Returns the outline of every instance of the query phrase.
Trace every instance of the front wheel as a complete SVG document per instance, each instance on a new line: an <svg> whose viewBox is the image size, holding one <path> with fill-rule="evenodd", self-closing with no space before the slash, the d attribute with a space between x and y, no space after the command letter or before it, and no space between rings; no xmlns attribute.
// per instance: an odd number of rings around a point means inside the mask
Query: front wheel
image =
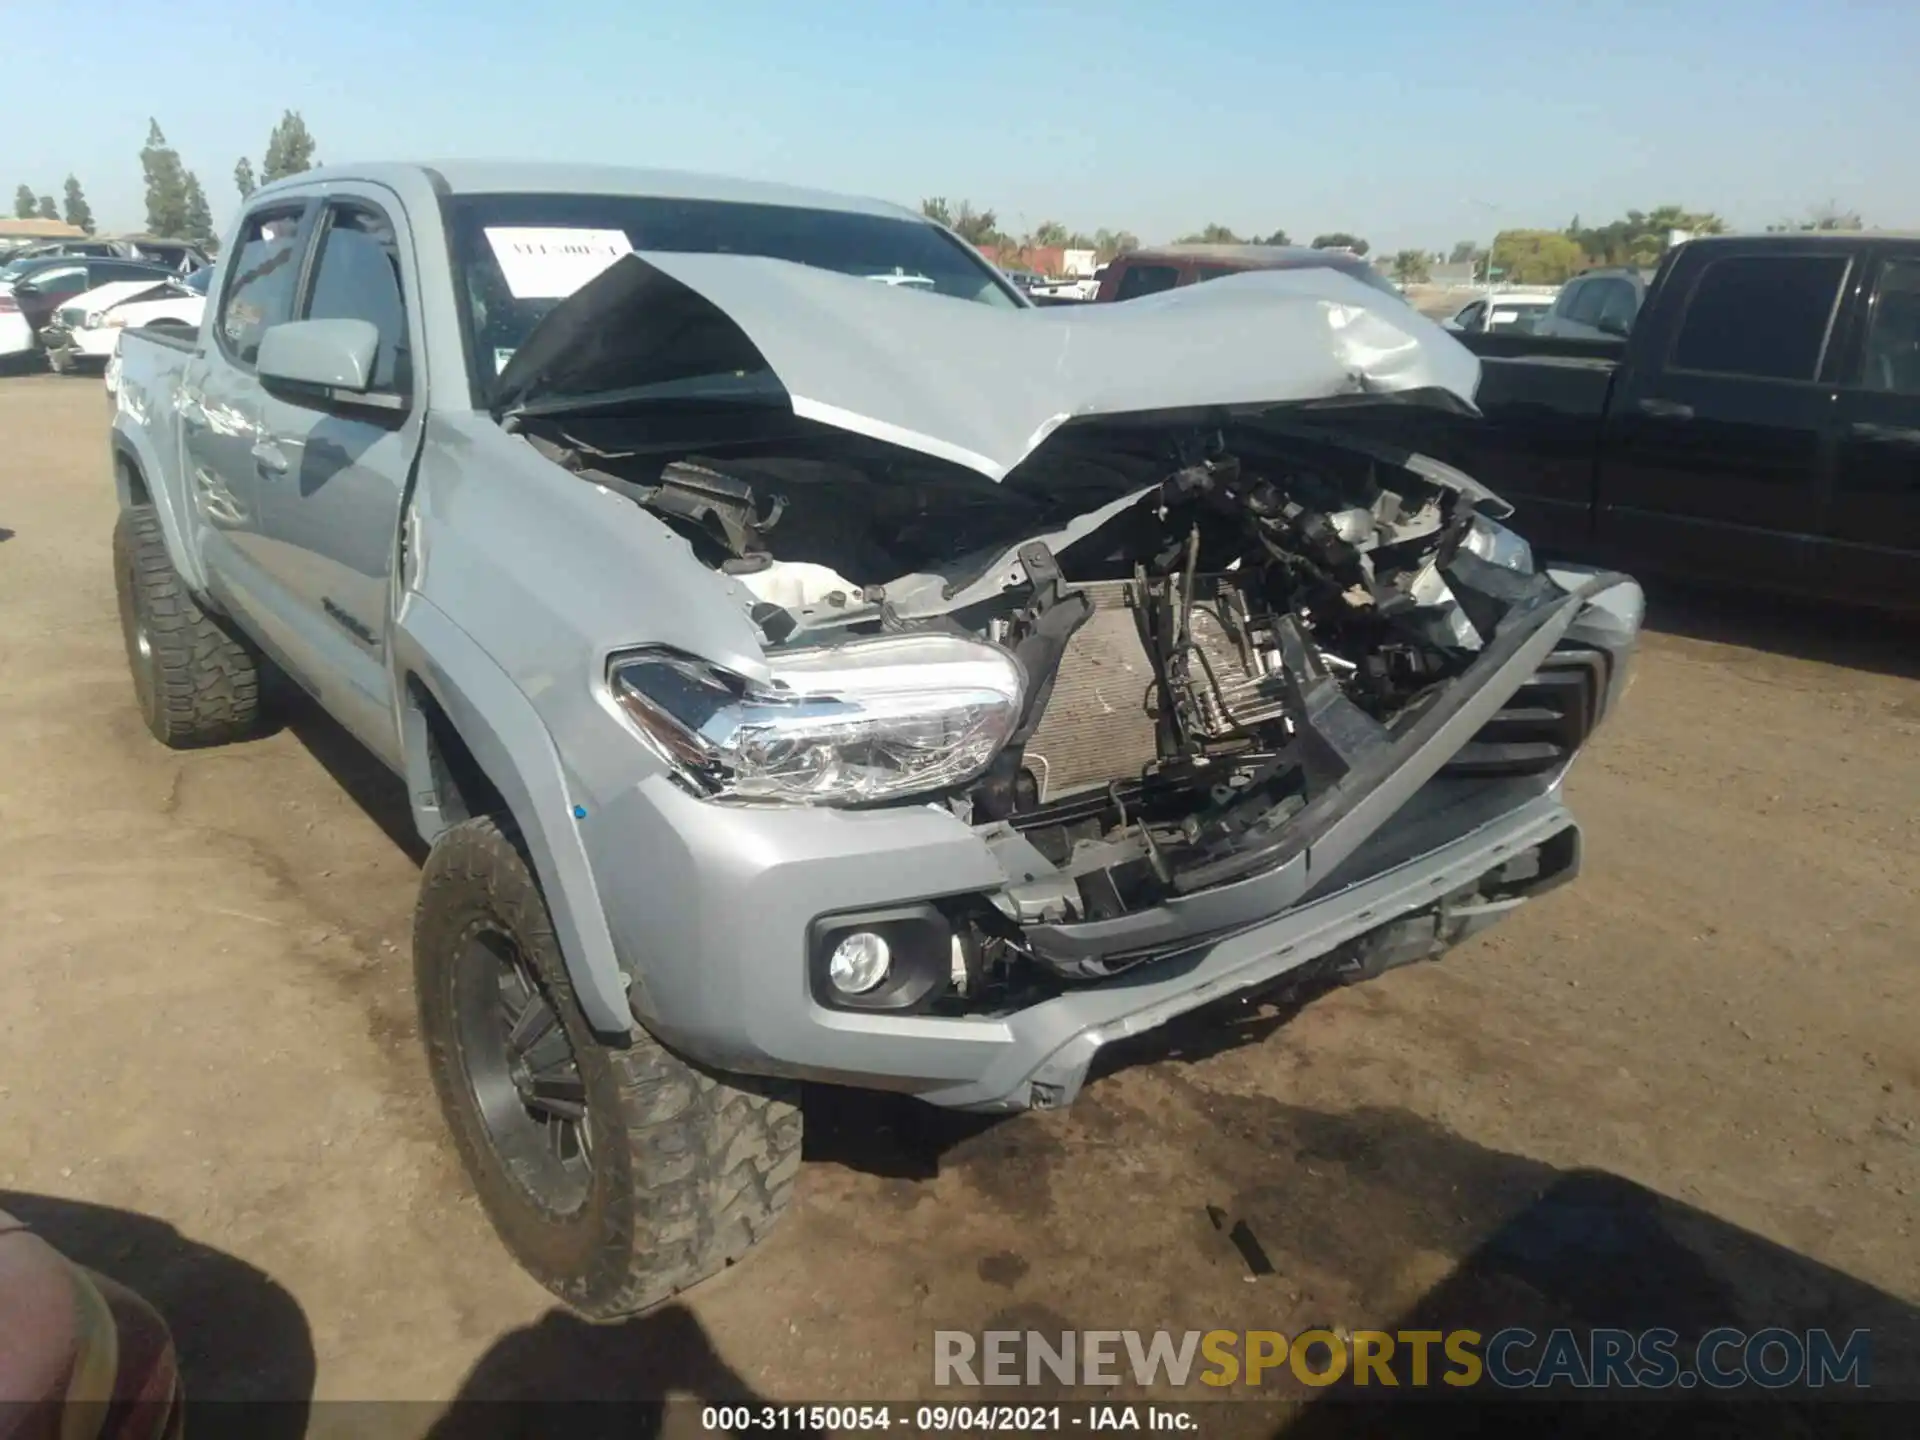
<svg viewBox="0 0 1920 1440"><path fill-rule="evenodd" d="M520 1264L557 1296L591 1319L610 1319L652 1307L739 1258L768 1230L789 1200L800 1162L801 1115L784 1087L698 1069L638 1030L617 1044L600 1041L580 1015L542 895L511 823L483 817L453 827L438 837L424 869L413 937L420 1022L436 1089L468 1174L495 1229Z"/></svg>

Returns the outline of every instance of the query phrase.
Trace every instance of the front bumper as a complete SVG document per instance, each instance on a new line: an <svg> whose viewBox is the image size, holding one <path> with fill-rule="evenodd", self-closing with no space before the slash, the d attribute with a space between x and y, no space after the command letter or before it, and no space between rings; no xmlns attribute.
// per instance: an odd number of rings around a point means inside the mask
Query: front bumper
<svg viewBox="0 0 1920 1440"><path fill-rule="evenodd" d="M637 1020L664 1040L716 1068L903 1091L947 1107L1004 1111L1070 1102L1099 1048L1231 993L1265 985L1344 945L1435 905L1530 851L1553 855L1535 883L1507 889L1501 912L1578 869L1578 829L1557 795L1563 771L1489 780L1442 773L1447 761L1561 641L1607 650L1617 696L1639 620L1639 592L1630 582L1555 576L1584 588L1503 656L1473 695L1351 806L1324 828L1313 846L1259 871L1113 920L1025 929L1030 941L1127 957L1128 968L1010 1013L959 1018L831 1009L814 1000L808 980L808 928L822 915L950 897L1004 894L1022 882L981 834L934 805L863 811L713 805L656 776L604 803L581 825Z"/></svg>

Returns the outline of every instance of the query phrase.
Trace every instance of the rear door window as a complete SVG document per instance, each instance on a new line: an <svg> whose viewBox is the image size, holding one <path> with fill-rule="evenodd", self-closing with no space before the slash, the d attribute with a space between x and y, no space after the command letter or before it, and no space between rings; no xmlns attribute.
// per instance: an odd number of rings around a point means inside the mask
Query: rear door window
<svg viewBox="0 0 1920 1440"><path fill-rule="evenodd" d="M236 239L234 258L214 330L222 350L236 363L251 369L256 361L260 340L267 328L291 319L297 286L304 202L288 206L264 209L248 217Z"/></svg>
<svg viewBox="0 0 1920 1440"><path fill-rule="evenodd" d="M26 282L35 291L43 295L68 295L80 293L88 288L86 267L78 264L71 267L48 267L26 276Z"/></svg>
<svg viewBox="0 0 1920 1440"><path fill-rule="evenodd" d="M1122 301L1172 289L1178 282L1179 272L1173 265L1128 265L1121 278L1115 298Z"/></svg>
<svg viewBox="0 0 1920 1440"><path fill-rule="evenodd" d="M1712 260L1702 271L1689 300L1668 364L1673 369L1781 380L1812 381L1817 375L1848 262L1844 255L1754 255Z"/></svg>

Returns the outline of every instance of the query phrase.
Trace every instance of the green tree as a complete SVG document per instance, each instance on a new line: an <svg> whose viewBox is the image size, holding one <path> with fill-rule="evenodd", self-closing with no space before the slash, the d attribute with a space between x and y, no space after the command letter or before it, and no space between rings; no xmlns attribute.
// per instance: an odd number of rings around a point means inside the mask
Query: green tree
<svg viewBox="0 0 1920 1440"><path fill-rule="evenodd" d="M1139 238L1128 231L1099 228L1092 238L1092 247L1102 259L1109 259L1139 248Z"/></svg>
<svg viewBox="0 0 1920 1440"><path fill-rule="evenodd" d="M260 174L260 183L264 185L285 177L303 172L313 167L315 142L298 111L287 110L271 132Z"/></svg>
<svg viewBox="0 0 1920 1440"><path fill-rule="evenodd" d="M1650 267L1656 264L1669 245L1672 232L1679 231L1692 235L1724 233L1726 225L1720 217L1709 212L1691 212L1678 205L1663 205L1650 211L1630 210L1624 217L1601 226L1583 227L1577 217L1567 225L1565 233L1575 240L1586 257L1598 264Z"/></svg>
<svg viewBox="0 0 1920 1440"><path fill-rule="evenodd" d="M43 195L38 198L36 214L37 218L56 221L60 218L58 208L54 197L50 195Z"/></svg>
<svg viewBox="0 0 1920 1440"><path fill-rule="evenodd" d="M186 235L188 194L187 176L176 151L169 145L156 120L150 120L149 135L140 155L145 182L148 232L158 237L179 238Z"/></svg>
<svg viewBox="0 0 1920 1440"><path fill-rule="evenodd" d="M964 199L951 206L945 197L933 197L921 200L921 212L934 221L947 227L974 246L999 246L1011 243L1008 237L999 232L996 213L992 210L976 210L970 201Z"/></svg>
<svg viewBox="0 0 1920 1440"><path fill-rule="evenodd" d="M1070 241L1070 233L1065 225L1055 220L1042 220L1024 242L1031 247L1066 247Z"/></svg>
<svg viewBox="0 0 1920 1440"><path fill-rule="evenodd" d="M1491 265L1498 279L1517 284L1559 284L1583 267L1585 257L1578 242L1565 232L1544 230L1508 230L1495 236L1491 253Z"/></svg>
<svg viewBox="0 0 1920 1440"><path fill-rule="evenodd" d="M197 176L188 171L184 181L185 198L183 222L179 236L205 246L211 246L216 240L208 202Z"/></svg>
<svg viewBox="0 0 1920 1440"><path fill-rule="evenodd" d="M34 218L36 212L37 202L32 188L23 182L17 187L14 208L15 218L24 219Z"/></svg>
<svg viewBox="0 0 1920 1440"><path fill-rule="evenodd" d="M235 163L234 178L237 189L243 202L248 199L257 187L252 164L247 157L243 156Z"/></svg>
<svg viewBox="0 0 1920 1440"><path fill-rule="evenodd" d="M1866 228L1858 211L1841 210L1833 201L1812 209L1806 219L1798 221L1785 221L1765 227L1770 232L1823 232L1858 231Z"/></svg>
<svg viewBox="0 0 1920 1440"><path fill-rule="evenodd" d="M1454 264L1477 262L1482 253L1481 247L1474 240L1462 240L1455 243L1448 257L1447 263Z"/></svg>
<svg viewBox="0 0 1920 1440"><path fill-rule="evenodd" d="M1431 259L1426 251L1418 249L1402 249L1391 256L1390 265L1395 279L1402 284L1424 283L1431 278Z"/></svg>
<svg viewBox="0 0 1920 1440"><path fill-rule="evenodd" d="M1311 243L1314 249L1347 249L1359 256L1365 256L1368 252L1369 246L1366 240L1346 232L1334 232L1317 236Z"/></svg>
<svg viewBox="0 0 1920 1440"><path fill-rule="evenodd" d="M89 234L95 231L94 218L77 177L69 175L64 182L65 220Z"/></svg>
<svg viewBox="0 0 1920 1440"><path fill-rule="evenodd" d="M1291 246L1294 242L1284 229L1276 229L1257 242L1264 245L1273 246Z"/></svg>
<svg viewBox="0 0 1920 1440"><path fill-rule="evenodd" d="M1209 223L1201 231L1181 237L1176 243L1237 244L1247 243L1228 226L1217 223Z"/></svg>

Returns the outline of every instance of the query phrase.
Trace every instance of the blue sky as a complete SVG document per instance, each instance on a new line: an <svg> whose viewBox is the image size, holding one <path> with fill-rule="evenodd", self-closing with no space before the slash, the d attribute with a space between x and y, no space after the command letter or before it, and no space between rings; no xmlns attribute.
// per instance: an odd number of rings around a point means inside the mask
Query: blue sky
<svg viewBox="0 0 1920 1440"><path fill-rule="evenodd" d="M1283 3L1111 0L1101 5L741 0L667 6L617 0L342 0L202 5L95 3L70 23L59 5L3 0L8 79L0 91L0 195L23 181L56 195L67 172L78 174L103 226L135 226L145 216L137 155L151 114L202 181L223 226L237 203L231 168L243 152L257 160L283 107L302 110L326 160L507 156L657 164L792 181L912 202L934 193L992 206L1016 232L1052 217L1076 228L1129 228L1151 242L1218 220L1244 232L1354 230L1384 249L1486 236L1498 228L1612 218L1628 208L1679 202L1754 228L1832 199L1878 225L1920 227L1920 4L1661 3Z"/></svg>

